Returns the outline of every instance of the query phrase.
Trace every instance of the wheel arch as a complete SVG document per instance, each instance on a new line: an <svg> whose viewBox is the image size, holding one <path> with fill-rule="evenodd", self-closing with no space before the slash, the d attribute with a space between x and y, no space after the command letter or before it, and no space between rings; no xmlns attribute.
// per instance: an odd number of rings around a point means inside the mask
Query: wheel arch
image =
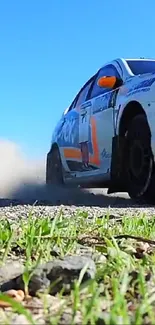
<svg viewBox="0 0 155 325"><path fill-rule="evenodd" d="M110 185L108 190L108 194L116 192L126 192L126 184L124 178L123 156L125 141L125 134L128 129L131 122L133 118L140 114L145 116L147 120L146 112L140 103L138 101L132 100L125 106L119 122L117 135L113 137L112 142L112 152L111 167L110 172L111 178ZM150 130L150 134L151 136L151 132Z"/></svg>
<svg viewBox="0 0 155 325"><path fill-rule="evenodd" d="M55 142L53 143L52 143L49 151L47 155L46 162L46 184L50 184L51 180L51 172L52 168L51 161L52 163L51 157L52 159L52 154L53 154L55 149L56 150L58 151L59 158L60 156L61 169L63 168L62 161L61 152L60 152L58 144ZM62 177L63 179L63 174Z"/></svg>
<svg viewBox="0 0 155 325"><path fill-rule="evenodd" d="M124 108L119 124L118 131L118 135L121 137L123 137L128 129L129 125L133 118L140 114L144 115L146 118L147 119L146 113L144 109L141 104L137 101L130 101Z"/></svg>
<svg viewBox="0 0 155 325"><path fill-rule="evenodd" d="M57 142L53 142L51 146L51 148L49 154L50 156L53 150L58 150L60 157L61 162L64 173L66 169L66 162L65 161L63 152L63 148L59 147L59 144Z"/></svg>

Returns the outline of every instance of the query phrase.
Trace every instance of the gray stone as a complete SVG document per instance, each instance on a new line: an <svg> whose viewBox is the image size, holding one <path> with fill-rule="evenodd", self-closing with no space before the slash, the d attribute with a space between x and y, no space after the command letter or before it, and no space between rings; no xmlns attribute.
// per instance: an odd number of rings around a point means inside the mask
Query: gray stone
<svg viewBox="0 0 155 325"><path fill-rule="evenodd" d="M94 262L91 258L83 256L67 256L62 259L57 259L53 261L48 262L45 264L39 266L35 269L33 274L29 283L29 294L33 296L38 292L43 292L48 289L50 294L55 294L64 288L64 293L69 293L73 286L73 282L79 278L80 273L83 268L87 265L87 269L83 277L82 282L95 277L96 267ZM5 283L1 286L1 290L4 291L11 289L20 290L18 289L24 290L24 283L22 278L22 274L15 278L10 281Z"/></svg>

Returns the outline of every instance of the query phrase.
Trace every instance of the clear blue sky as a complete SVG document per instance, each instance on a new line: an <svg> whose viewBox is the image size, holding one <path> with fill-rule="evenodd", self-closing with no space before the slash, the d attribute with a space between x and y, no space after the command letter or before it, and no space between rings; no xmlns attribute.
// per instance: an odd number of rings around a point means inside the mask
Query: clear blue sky
<svg viewBox="0 0 155 325"><path fill-rule="evenodd" d="M155 0L146 1L142 0L119 1L113 0L33 0L0 0L0 108L1 112L0 119L0 137L14 141L19 144L28 156L39 157L45 155L49 148L53 129L64 109L68 106L79 89L96 70L106 62L117 57L155 57Z"/></svg>

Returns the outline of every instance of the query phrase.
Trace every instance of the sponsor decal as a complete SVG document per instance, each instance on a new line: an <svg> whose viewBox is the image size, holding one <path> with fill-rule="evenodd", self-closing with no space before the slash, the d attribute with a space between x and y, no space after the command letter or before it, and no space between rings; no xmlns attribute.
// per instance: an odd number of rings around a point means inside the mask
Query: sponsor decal
<svg viewBox="0 0 155 325"><path fill-rule="evenodd" d="M131 92L126 95L127 97L131 95L138 94L136 93L140 93L144 92L142 93L147 92L151 89L150 88L149 86L148 88L146 88L135 90Z"/></svg>
<svg viewBox="0 0 155 325"><path fill-rule="evenodd" d="M104 95L96 98L94 102L93 109L93 114L95 114L102 111L107 109L109 105L108 106L109 102L109 101L112 95L110 91L109 93L107 93Z"/></svg>
<svg viewBox="0 0 155 325"><path fill-rule="evenodd" d="M150 90L150 88L155 81L155 77L150 79L144 80L142 81L137 84L133 85L131 88L130 87L126 96L128 96L132 94L132 95L136 93L142 92L146 92Z"/></svg>
<svg viewBox="0 0 155 325"><path fill-rule="evenodd" d="M105 148L104 148L101 153L101 158L104 159L111 158L111 154L108 153Z"/></svg>
<svg viewBox="0 0 155 325"><path fill-rule="evenodd" d="M81 109L87 108L91 106L92 105L91 101L89 101L81 105Z"/></svg>
<svg viewBox="0 0 155 325"><path fill-rule="evenodd" d="M57 141L60 141L61 138L61 142L65 142L64 143L68 142L72 144L74 144L75 140L76 132L75 134L76 120L74 119L70 119L72 120L66 120L66 121L59 130L57 134L56 135Z"/></svg>
<svg viewBox="0 0 155 325"><path fill-rule="evenodd" d="M78 160L82 160L82 162L84 165L84 167L89 167L89 164L94 165L99 168L100 164L100 160L98 144L97 138L96 123L95 119L92 116L90 120L91 129L91 133L89 136L89 137L88 141L82 141L80 144L80 148L75 148L71 147L71 148L68 147L64 148L64 155L67 160L72 159ZM91 141L92 145L92 152L90 152L90 148L89 146Z"/></svg>

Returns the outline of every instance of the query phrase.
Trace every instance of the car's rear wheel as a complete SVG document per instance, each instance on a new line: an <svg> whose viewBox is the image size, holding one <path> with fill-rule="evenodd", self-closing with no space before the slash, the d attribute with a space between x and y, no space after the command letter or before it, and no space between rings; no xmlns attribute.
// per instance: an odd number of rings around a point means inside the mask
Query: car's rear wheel
<svg viewBox="0 0 155 325"><path fill-rule="evenodd" d="M63 185L64 184L63 173L62 165L61 160L59 149L55 147L51 151L48 155L47 159L46 172L46 184L57 185Z"/></svg>
<svg viewBox="0 0 155 325"><path fill-rule="evenodd" d="M148 123L146 117L143 115L138 115L132 120L126 134L125 157L125 170L127 189L129 196L134 199L146 202L151 202L154 200L155 196L151 183L152 178L154 174L154 164L152 152L151 147L151 135Z"/></svg>

